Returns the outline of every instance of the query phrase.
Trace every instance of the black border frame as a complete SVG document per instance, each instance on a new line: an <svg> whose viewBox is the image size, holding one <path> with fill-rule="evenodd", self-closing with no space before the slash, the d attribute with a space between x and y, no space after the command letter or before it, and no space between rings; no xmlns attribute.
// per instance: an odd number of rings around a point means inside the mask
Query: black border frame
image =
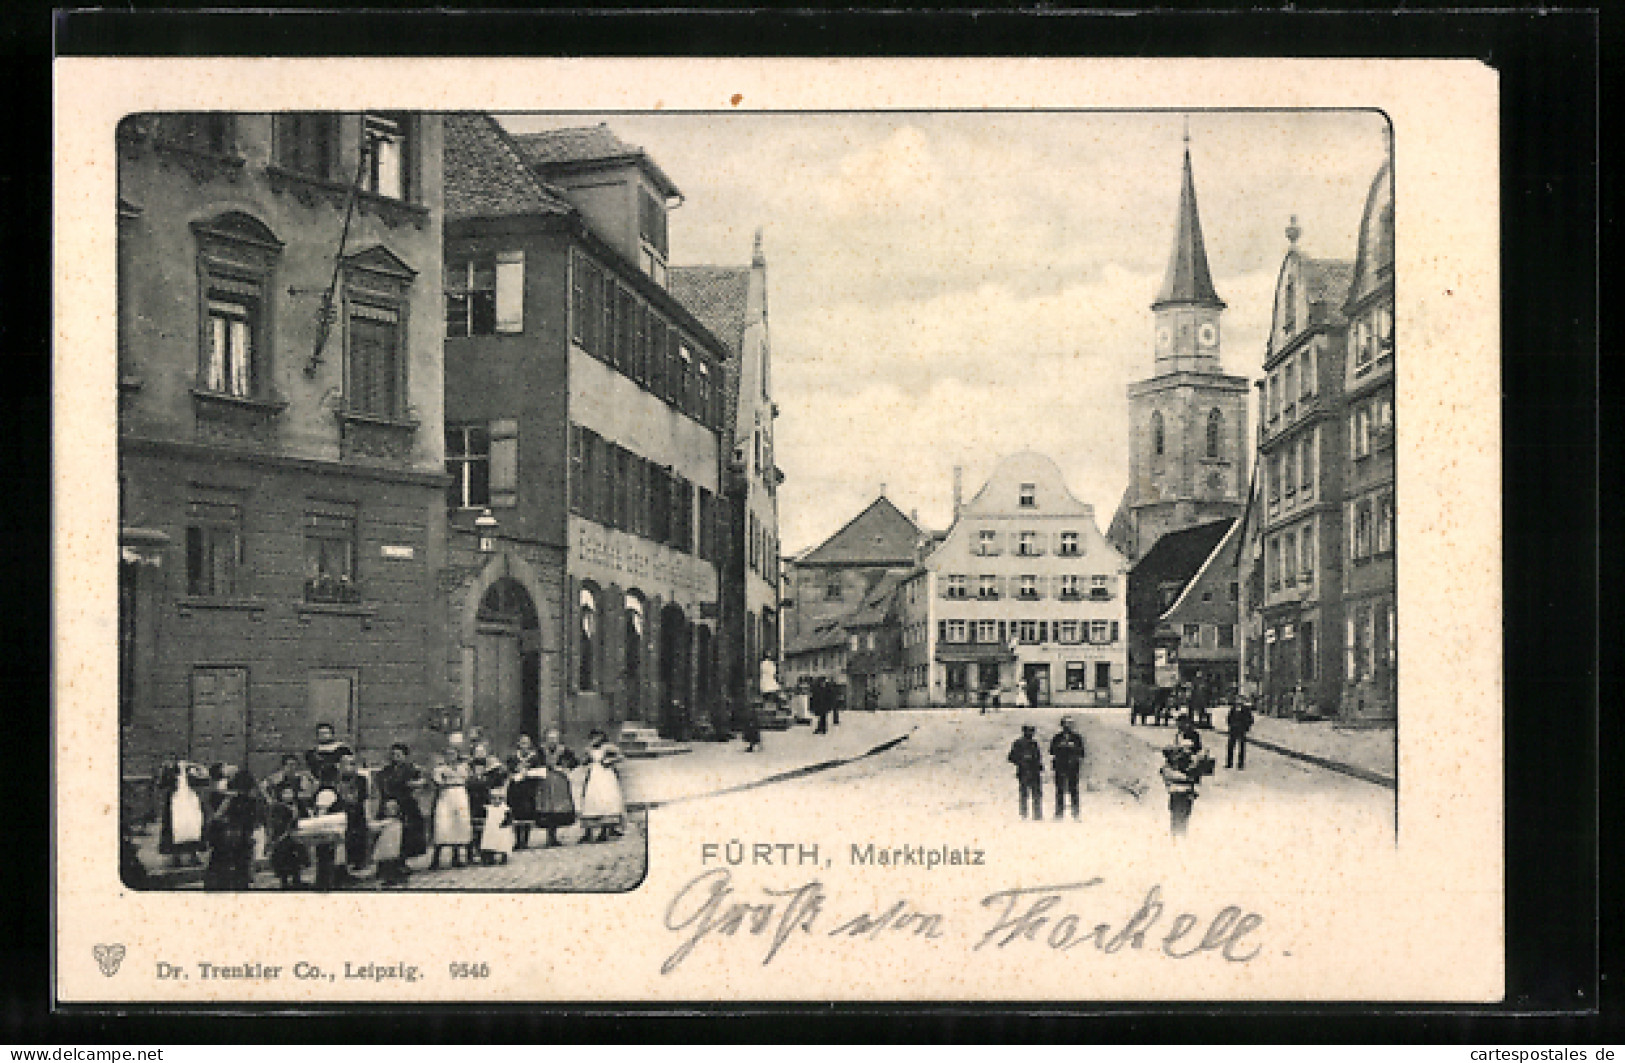
<svg viewBox="0 0 1625 1063"><path fill-rule="evenodd" d="M13 99L49 96L49 53L80 56L289 55L564 55L1457 57L1483 60L1501 74L1506 716L1507 998L1501 1006L1241 1005L807 1005L419 1007L367 1010L342 1005L310 1011L238 1006L230 1013L154 1007L52 1009L48 925L33 904L7 906L4 965L9 1036L42 1041L346 1040L667 1039L936 1041L1086 1039L1176 1041L1568 1041L1619 1038L1619 917L1598 904L1618 886L1619 847L1601 845L1599 755L1618 750L1619 716L1597 709L1618 704L1616 560L1600 551L1619 536L1620 501L1600 489L1620 481L1618 432L1602 443L1600 414L1618 409L1599 351L1599 254L1603 230L1617 237L1617 219L1602 216L1599 160L1602 45L1619 37L1596 10L1107 12L1007 8L926 12L582 10L562 14L284 11L278 13L62 12L5 37ZM23 431L14 434L14 469L49 469L49 288L36 264L49 260L49 115L32 109L1 174L11 190L0 348L12 353ZM27 756L8 773L8 792L29 834L9 840L8 894L49 902L49 693L46 668L19 671L28 712L12 716ZM9 642L49 660L47 577L35 559L50 552L43 485L23 484L10 509L26 533L5 567L29 603L7 613Z"/></svg>

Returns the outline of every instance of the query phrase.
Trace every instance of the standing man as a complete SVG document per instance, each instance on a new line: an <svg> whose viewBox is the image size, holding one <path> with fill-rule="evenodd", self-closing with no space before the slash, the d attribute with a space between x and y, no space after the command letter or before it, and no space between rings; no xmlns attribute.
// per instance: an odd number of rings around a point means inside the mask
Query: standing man
<svg viewBox="0 0 1625 1063"><path fill-rule="evenodd" d="M1236 770L1245 770L1245 756L1247 745L1247 738L1254 721L1253 714L1246 703L1238 699L1227 714L1227 723L1228 737L1226 751L1226 769L1231 768L1233 760Z"/></svg>
<svg viewBox="0 0 1625 1063"><path fill-rule="evenodd" d="M811 696L811 708L818 721L814 733L822 735L828 733L828 717L830 710L830 701L831 687L827 680L822 677L816 677L813 681Z"/></svg>
<svg viewBox="0 0 1625 1063"><path fill-rule="evenodd" d="M1079 779L1081 764L1085 754L1085 743L1080 734L1073 730L1071 716L1063 716L1060 721L1060 731L1051 739L1050 750L1054 774L1056 798L1055 817L1059 820L1064 813L1068 795L1070 795L1072 819L1079 820Z"/></svg>
<svg viewBox="0 0 1625 1063"><path fill-rule="evenodd" d="M1035 737L1035 727L1031 725L1022 725L1022 736L1013 743L1007 758L1016 768L1020 791L1019 804L1021 818L1027 818L1030 799L1032 819L1042 820L1042 796L1041 791L1042 751Z"/></svg>

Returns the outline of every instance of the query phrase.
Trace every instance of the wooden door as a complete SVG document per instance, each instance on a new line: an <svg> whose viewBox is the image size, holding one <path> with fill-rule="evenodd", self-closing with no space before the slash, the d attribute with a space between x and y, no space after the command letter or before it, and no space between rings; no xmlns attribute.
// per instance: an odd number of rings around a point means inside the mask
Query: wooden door
<svg viewBox="0 0 1625 1063"><path fill-rule="evenodd" d="M513 749L520 731L522 716L523 685L519 631L515 625L482 623L477 634L475 658L475 701L473 723L480 727L494 752Z"/></svg>
<svg viewBox="0 0 1625 1063"><path fill-rule="evenodd" d="M314 669L307 674L307 688L308 720L312 729L323 722L333 727L337 736L359 750L361 737L358 733L357 702L359 675L356 669Z"/></svg>
<svg viewBox="0 0 1625 1063"><path fill-rule="evenodd" d="M204 764L220 763L242 765L246 757L248 718L247 693L247 669L239 667L201 667L193 669L191 689L191 720L189 742L189 760Z"/></svg>

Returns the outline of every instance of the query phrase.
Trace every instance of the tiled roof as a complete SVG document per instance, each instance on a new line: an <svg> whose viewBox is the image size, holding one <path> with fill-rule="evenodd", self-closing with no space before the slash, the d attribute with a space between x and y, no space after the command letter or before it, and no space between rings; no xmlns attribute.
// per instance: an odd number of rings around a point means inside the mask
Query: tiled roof
<svg viewBox="0 0 1625 1063"><path fill-rule="evenodd" d="M1177 582L1181 591L1199 571L1236 522L1232 517L1164 534L1130 570L1128 604L1131 621L1162 614L1160 591L1164 583Z"/></svg>
<svg viewBox="0 0 1625 1063"><path fill-rule="evenodd" d="M1323 302L1339 309L1347 295L1349 285L1353 272L1353 262L1344 260L1304 258L1301 263L1301 273L1306 299L1312 304Z"/></svg>
<svg viewBox="0 0 1625 1063"><path fill-rule="evenodd" d="M535 165L618 158L637 155L643 150L622 140L605 124L601 123L595 126L563 128L519 135L515 138L528 159Z"/></svg>
<svg viewBox="0 0 1625 1063"><path fill-rule="evenodd" d="M884 622L890 609L892 597L908 574L903 572L888 572L868 593L859 607L841 621L847 627L870 627Z"/></svg>
<svg viewBox="0 0 1625 1063"><path fill-rule="evenodd" d="M888 499L882 495L822 544L801 558L802 564L897 565L912 565L921 533L919 528Z"/></svg>
<svg viewBox="0 0 1625 1063"><path fill-rule="evenodd" d="M1390 165L1386 160L1373 179L1363 212L1358 239L1355 277L1348 298L1351 303L1360 301L1392 278L1394 262L1394 228L1393 197Z"/></svg>
<svg viewBox="0 0 1625 1063"><path fill-rule="evenodd" d="M515 138L525 158L532 166L545 170L550 167L566 167L578 163L627 159L638 159L667 195L679 194L675 184L642 148L622 141L605 123L595 126L554 129L519 135Z"/></svg>
<svg viewBox="0 0 1625 1063"><path fill-rule="evenodd" d="M813 630L797 635L788 642L784 652L787 657L799 654L841 647L845 645L847 637L846 632L839 622L826 622Z"/></svg>
<svg viewBox="0 0 1625 1063"><path fill-rule="evenodd" d="M548 191L528 167L508 134L487 114L475 112L448 113L444 119L444 156L445 218L452 221L470 218L544 214L563 215L573 211L569 204Z"/></svg>
<svg viewBox="0 0 1625 1063"><path fill-rule="evenodd" d="M686 266L670 268L668 272L668 291L726 346L730 356L724 364L723 392L726 429L731 437L735 430L740 384L743 339L746 321L751 267Z"/></svg>

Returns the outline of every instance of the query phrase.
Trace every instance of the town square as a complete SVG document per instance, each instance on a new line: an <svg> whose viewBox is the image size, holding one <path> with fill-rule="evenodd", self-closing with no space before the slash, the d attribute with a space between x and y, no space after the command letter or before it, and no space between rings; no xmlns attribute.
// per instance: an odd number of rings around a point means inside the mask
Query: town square
<svg viewBox="0 0 1625 1063"><path fill-rule="evenodd" d="M782 802L820 806L856 843L958 852L957 836L1099 828L1158 847L1243 847L1270 839L1393 841L1398 769L1393 162L1388 124L1378 112L578 114L383 111L130 114L118 136L118 704L123 878L139 889L622 892L640 885L664 817L699 804L744 821ZM926 812L943 825L941 838L887 838L887 816Z"/></svg>

